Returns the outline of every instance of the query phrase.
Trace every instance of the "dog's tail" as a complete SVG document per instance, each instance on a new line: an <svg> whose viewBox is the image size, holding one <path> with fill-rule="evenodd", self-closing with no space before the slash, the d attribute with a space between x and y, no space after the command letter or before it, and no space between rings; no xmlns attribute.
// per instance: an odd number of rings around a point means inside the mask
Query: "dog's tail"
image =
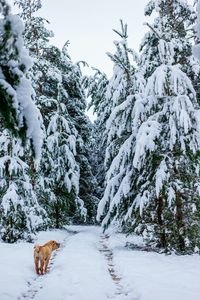
<svg viewBox="0 0 200 300"><path fill-rule="evenodd" d="M34 247L34 249L38 254L40 250L41 245L40 247L37 243Z"/></svg>

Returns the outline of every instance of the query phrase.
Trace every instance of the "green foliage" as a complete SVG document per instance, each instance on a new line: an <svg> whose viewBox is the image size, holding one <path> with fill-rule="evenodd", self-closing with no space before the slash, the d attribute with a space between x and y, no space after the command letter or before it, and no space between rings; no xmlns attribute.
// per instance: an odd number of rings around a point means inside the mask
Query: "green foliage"
<svg viewBox="0 0 200 300"><path fill-rule="evenodd" d="M77 213L77 207L75 199L75 196L60 188L57 188L54 192L56 197L55 197L54 201L50 201L49 197L43 197L42 202L48 215L50 222L51 227L57 228L61 228L65 225L69 224L73 224L75 219L76 219Z"/></svg>

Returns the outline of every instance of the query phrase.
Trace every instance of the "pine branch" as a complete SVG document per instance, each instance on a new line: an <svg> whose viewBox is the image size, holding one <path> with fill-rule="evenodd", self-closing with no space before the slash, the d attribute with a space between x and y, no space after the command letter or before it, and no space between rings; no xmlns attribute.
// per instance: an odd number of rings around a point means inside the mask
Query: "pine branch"
<svg viewBox="0 0 200 300"><path fill-rule="evenodd" d="M147 25L155 34L160 40L161 38L161 37L155 29L147 22L145 22L144 25Z"/></svg>
<svg viewBox="0 0 200 300"><path fill-rule="evenodd" d="M128 38L127 31L127 24L123 24L123 22L120 18L121 28L121 32L115 29L113 29L114 32L118 34L121 38L126 39Z"/></svg>

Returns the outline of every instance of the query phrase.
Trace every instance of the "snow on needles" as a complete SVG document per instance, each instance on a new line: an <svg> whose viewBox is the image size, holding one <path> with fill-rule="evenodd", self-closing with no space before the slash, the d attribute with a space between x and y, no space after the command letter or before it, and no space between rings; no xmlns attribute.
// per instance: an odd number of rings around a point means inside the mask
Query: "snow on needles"
<svg viewBox="0 0 200 300"><path fill-rule="evenodd" d="M160 124L156 121L147 121L143 123L139 129L136 140L136 145L135 154L133 162L133 164L135 168L139 168L144 160L148 150L153 151L154 150L156 145L155 141L159 136L161 129L161 128Z"/></svg>
<svg viewBox="0 0 200 300"><path fill-rule="evenodd" d="M14 89L11 86L7 87L7 91L12 94L13 103L13 107L16 109L19 126L19 128L23 126L25 121L27 128L27 138L31 139L33 144L34 152L36 161L39 162L40 158L43 138L42 123L42 119L41 115L34 102L33 103L34 92L32 88L31 81L27 77L27 73L29 69L32 65L32 61L29 56L27 51L24 46L24 43L22 35L23 34L24 26L22 22L19 17L15 15L9 14L6 18L5 22L9 22L11 26L11 31L12 35L8 43L7 47L11 47L13 43L17 50L18 56L17 60L10 60L9 65L13 73L19 77L19 82L14 91ZM5 24L1 19L1 25ZM22 66L25 67L22 72Z"/></svg>

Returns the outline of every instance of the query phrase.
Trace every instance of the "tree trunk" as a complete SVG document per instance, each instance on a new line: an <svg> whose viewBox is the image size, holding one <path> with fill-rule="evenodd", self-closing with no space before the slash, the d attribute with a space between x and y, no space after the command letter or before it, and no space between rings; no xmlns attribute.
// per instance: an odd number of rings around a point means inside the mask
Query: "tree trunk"
<svg viewBox="0 0 200 300"><path fill-rule="evenodd" d="M185 250L185 242L183 236L185 235L184 233L185 231L183 217L183 204L180 195L180 193L175 189L176 198L175 201L176 213L175 220L177 229L178 245L179 249L181 252ZM175 177L177 177L178 173L175 163L174 164L173 168ZM176 152L176 148L174 145L174 151L173 149L174 155Z"/></svg>
<svg viewBox="0 0 200 300"><path fill-rule="evenodd" d="M31 181L33 190L35 190L36 175L36 170L34 165L34 161L33 158L31 158L30 163L31 177Z"/></svg>
<svg viewBox="0 0 200 300"><path fill-rule="evenodd" d="M179 192L176 192L176 220L178 235L178 244L180 251L184 251L185 249L185 242L183 237L184 235L185 227L184 229L183 214L183 207L181 199Z"/></svg>
<svg viewBox="0 0 200 300"><path fill-rule="evenodd" d="M56 222L55 226L57 230L58 229L60 228L60 224L59 219L60 219L59 210L59 205L58 202L55 206L55 224Z"/></svg>
<svg viewBox="0 0 200 300"><path fill-rule="evenodd" d="M163 222L162 213L163 215L164 202L162 197L159 197L158 201L157 210L157 217L158 223L160 230L160 244L162 248L165 248L166 246L166 238L165 231L163 227Z"/></svg>

